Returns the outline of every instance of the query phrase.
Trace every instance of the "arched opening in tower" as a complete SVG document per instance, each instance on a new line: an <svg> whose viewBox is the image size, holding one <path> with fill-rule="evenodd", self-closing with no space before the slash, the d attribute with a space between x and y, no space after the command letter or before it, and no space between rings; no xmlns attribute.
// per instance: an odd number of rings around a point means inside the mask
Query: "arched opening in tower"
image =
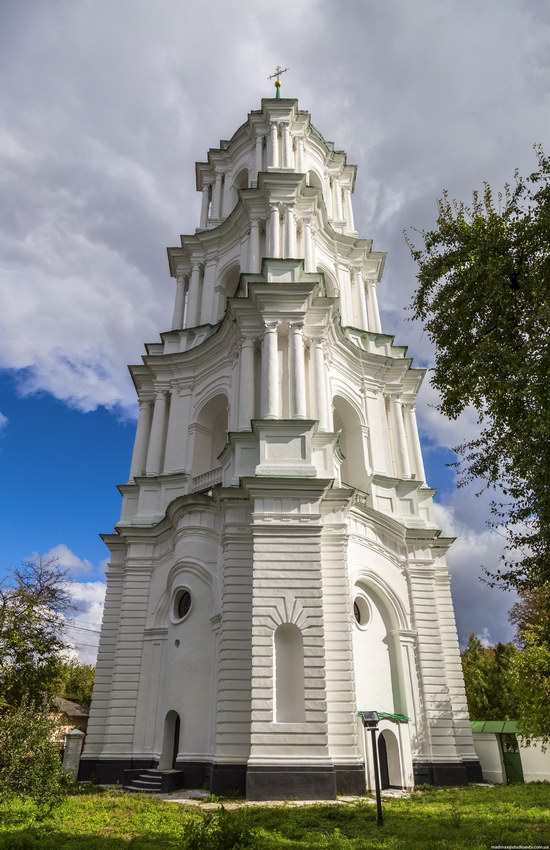
<svg viewBox="0 0 550 850"><path fill-rule="evenodd" d="M236 206L239 200L239 191L249 188L249 170L245 167L239 171L234 180L231 189L231 211Z"/></svg>
<svg viewBox="0 0 550 850"><path fill-rule="evenodd" d="M228 408L227 397L223 394L218 394L209 401L202 407L192 428L194 432L194 443L192 477L196 477L219 467L218 455L222 452L226 444L228 427Z"/></svg>
<svg viewBox="0 0 550 850"><path fill-rule="evenodd" d="M340 449L344 458L342 463L340 475L342 484L366 491L368 485L366 477L367 458L365 443L361 421L357 412L351 404L342 397L336 396L333 401L334 413L334 432L339 433L339 441Z"/></svg>

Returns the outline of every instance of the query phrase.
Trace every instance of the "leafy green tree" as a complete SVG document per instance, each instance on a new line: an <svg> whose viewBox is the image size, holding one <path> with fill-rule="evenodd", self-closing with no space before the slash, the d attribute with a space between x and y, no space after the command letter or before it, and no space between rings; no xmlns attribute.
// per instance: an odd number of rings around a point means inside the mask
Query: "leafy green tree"
<svg viewBox="0 0 550 850"><path fill-rule="evenodd" d="M86 709L89 709L91 701L95 670L93 666L80 662L74 658L61 663L60 671L62 678L61 686L57 695L75 701Z"/></svg>
<svg viewBox="0 0 550 850"><path fill-rule="evenodd" d="M517 707L516 716L521 733L529 741L540 738L546 745L550 740L550 647L541 634L542 626L529 626L523 632L523 648L513 659L509 673L509 685L516 695Z"/></svg>
<svg viewBox="0 0 550 850"><path fill-rule="evenodd" d="M526 630L536 627L540 629L547 642L550 642L550 619L549 612L550 590L550 581L536 590L527 590L522 592L518 601L513 605L508 614L509 621L516 626L516 639L519 645L523 646L525 642L524 637Z"/></svg>
<svg viewBox="0 0 550 850"><path fill-rule="evenodd" d="M39 817L44 816L62 800L72 781L63 769L58 750L54 742L57 730L57 720L42 706L23 700L18 706L0 712L0 796L5 800L16 798L33 801L37 809Z"/></svg>
<svg viewBox="0 0 550 850"><path fill-rule="evenodd" d="M472 720L497 720L516 719L518 711L517 694L510 687L510 670L519 651L512 643L499 643L494 646L484 646L476 635L470 634L467 646L461 655L469 713Z"/></svg>
<svg viewBox="0 0 550 850"><path fill-rule="evenodd" d="M38 558L13 571L10 582L0 586L0 702L14 707L25 701L39 703L48 701L52 696L58 694L63 680L61 651L66 647L63 637L63 612L70 607L66 572L60 568L56 559Z"/></svg>
<svg viewBox="0 0 550 850"><path fill-rule="evenodd" d="M486 719L489 712L489 698L491 674L490 669L490 660L480 640L475 634L471 633L469 637L467 646L461 656L468 707L470 718L474 720Z"/></svg>
<svg viewBox="0 0 550 850"><path fill-rule="evenodd" d="M507 528L508 546L500 566L489 578L510 589L533 590L550 580L550 333L550 159L537 147L538 169L527 178L515 173L515 183L496 198L487 183L482 193L474 192L471 205L451 200L445 192L440 202L436 229L422 232L423 247L419 248L407 239L413 257L418 264L418 286L412 301L412 317L422 320L435 349L435 366L432 382L441 395L440 411L453 420L470 404L477 411L480 430L478 437L457 447L462 484L481 479L495 491L492 523Z"/></svg>
<svg viewBox="0 0 550 850"><path fill-rule="evenodd" d="M524 592L509 613L509 619L516 627L516 637L521 649L512 662L509 677L509 687L516 695L518 724L523 734L528 740L539 739L546 743L550 740L550 619L548 615L548 601L550 597L550 583L547 583L537 590Z"/></svg>

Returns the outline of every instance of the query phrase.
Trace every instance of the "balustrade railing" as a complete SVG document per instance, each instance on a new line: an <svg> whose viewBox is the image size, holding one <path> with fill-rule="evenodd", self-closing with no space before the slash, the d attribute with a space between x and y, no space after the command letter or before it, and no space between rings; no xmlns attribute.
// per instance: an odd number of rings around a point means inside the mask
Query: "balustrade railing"
<svg viewBox="0 0 550 850"><path fill-rule="evenodd" d="M210 490L214 487L222 485L222 466L208 471L192 478L192 492L196 493Z"/></svg>

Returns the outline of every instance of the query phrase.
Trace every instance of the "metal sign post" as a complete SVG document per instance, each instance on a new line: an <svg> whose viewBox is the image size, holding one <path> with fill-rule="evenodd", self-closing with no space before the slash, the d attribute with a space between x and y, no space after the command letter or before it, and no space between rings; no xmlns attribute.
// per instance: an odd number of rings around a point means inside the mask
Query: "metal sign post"
<svg viewBox="0 0 550 850"><path fill-rule="evenodd" d="M359 711L358 714L362 719L363 727L370 730L371 734L371 739L373 758L373 764L375 780L375 788L377 812L377 826L381 828L384 824L382 809L378 754L377 748L376 733L378 729L379 716L376 711Z"/></svg>

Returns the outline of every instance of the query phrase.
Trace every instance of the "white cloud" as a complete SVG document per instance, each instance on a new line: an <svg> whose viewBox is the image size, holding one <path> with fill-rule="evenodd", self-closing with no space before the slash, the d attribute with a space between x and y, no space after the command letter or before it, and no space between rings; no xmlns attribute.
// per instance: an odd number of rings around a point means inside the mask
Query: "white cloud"
<svg viewBox="0 0 550 850"><path fill-rule="evenodd" d="M435 199L444 186L464 197L485 178L499 185L512 177L514 166L532 165L531 143L548 135L548 11L492 0L475 9L476 27L471 26L471 2L420 0L413 5L394 0L372 7L360 1L337 5L326 0L280 1L276 18L269 0L246 4L246 13L236 17L232 6L211 0L177 5L161 0L153 5L137 0L121 0L99 16L92 4L63 4L55 12L37 3L7 5L0 41L0 86L6 126L0 128L0 180L5 212L0 214L1 366L19 371L23 392L46 391L82 410L117 406L133 416L134 394L125 365L139 359L144 341L153 341L169 324L174 289L165 260L165 247L196 227L199 207L192 168L221 137L228 138L262 97L274 94L267 77L280 57L281 43L291 72L284 79L283 94L298 97L320 130L360 166L354 205L358 230L390 254L380 295L387 326L423 360L430 360L430 349L415 325L403 325L401 309L409 300L415 272L402 238L403 227L428 227L435 217ZM338 44L338 63L318 63L318 55L332 55ZM508 115L511 99L516 106L513 123Z"/></svg>
<svg viewBox="0 0 550 850"><path fill-rule="evenodd" d="M440 402L440 395L430 382L430 371L428 371L418 397L417 412L419 427L425 436L437 446L445 448L452 448L462 443L476 438L481 431L477 421L477 414L473 408L469 407L465 409L461 415L454 420L449 419L437 410L437 406Z"/></svg>
<svg viewBox="0 0 550 850"><path fill-rule="evenodd" d="M483 569L494 571L497 567L505 545L505 535L503 529L490 529L484 526L485 511L481 511L482 521L477 529L463 518L459 501L465 499L475 503L475 497L470 489L455 492L449 504L434 504L436 521L446 535L457 538L449 550L447 561L452 582L451 586L458 629L462 646L466 643L470 632L481 634L486 640L499 641L508 641L513 639L514 630L508 621L508 611L517 599L517 594L487 585Z"/></svg>
<svg viewBox="0 0 550 850"><path fill-rule="evenodd" d="M0 434L5 430L8 424L8 418L4 414L0 412Z"/></svg>
<svg viewBox="0 0 550 850"><path fill-rule="evenodd" d="M70 591L74 608L70 613L65 630L66 639L73 648L78 658L86 663L95 664L104 604L106 584L102 581L95 581L91 582L71 582Z"/></svg>
<svg viewBox="0 0 550 850"><path fill-rule="evenodd" d="M64 544L59 544L46 552L42 557L46 560L53 559L57 560L59 566L68 570L72 573L90 572L93 568L92 564L89 560L80 558Z"/></svg>
<svg viewBox="0 0 550 850"><path fill-rule="evenodd" d="M488 628L486 626L477 636L484 647L488 647L495 644L495 641L493 640Z"/></svg>

